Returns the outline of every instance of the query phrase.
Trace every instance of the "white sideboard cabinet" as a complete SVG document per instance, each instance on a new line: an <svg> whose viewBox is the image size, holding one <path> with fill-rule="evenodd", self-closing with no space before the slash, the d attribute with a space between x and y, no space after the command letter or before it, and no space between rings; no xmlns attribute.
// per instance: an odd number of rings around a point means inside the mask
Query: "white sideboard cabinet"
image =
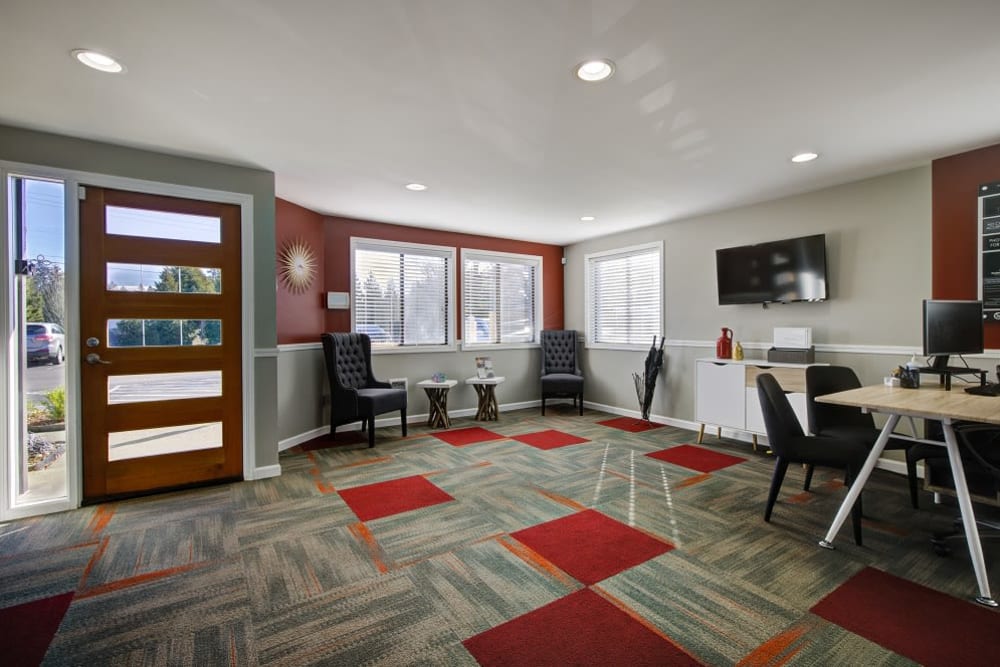
<svg viewBox="0 0 1000 667"><path fill-rule="evenodd" d="M736 360L713 358L704 358L696 361L696 419L700 424L698 443L702 442L705 425L715 425L719 436L723 427L750 433L755 449L758 435L767 435L756 387L756 376L762 373L771 373L786 392L793 409L801 424L804 432L808 433L808 420L805 387L805 370L810 364L800 364L769 362L759 359Z"/></svg>

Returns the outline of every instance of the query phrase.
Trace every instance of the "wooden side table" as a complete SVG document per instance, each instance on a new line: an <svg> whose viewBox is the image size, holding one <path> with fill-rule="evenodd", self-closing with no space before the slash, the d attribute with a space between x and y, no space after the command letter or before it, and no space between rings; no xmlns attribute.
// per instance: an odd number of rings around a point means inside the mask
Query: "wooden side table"
<svg viewBox="0 0 1000 667"><path fill-rule="evenodd" d="M446 380L439 382L431 380L423 380L416 384L423 388L428 396L430 406L427 426L434 428L450 428L450 421L447 409L447 398L449 389L457 385L457 380Z"/></svg>
<svg viewBox="0 0 1000 667"><path fill-rule="evenodd" d="M476 377L465 380L465 384L473 386L478 396L478 409L475 419L479 421L496 421L498 418L498 408L495 393L495 386L505 381L505 377L481 378Z"/></svg>

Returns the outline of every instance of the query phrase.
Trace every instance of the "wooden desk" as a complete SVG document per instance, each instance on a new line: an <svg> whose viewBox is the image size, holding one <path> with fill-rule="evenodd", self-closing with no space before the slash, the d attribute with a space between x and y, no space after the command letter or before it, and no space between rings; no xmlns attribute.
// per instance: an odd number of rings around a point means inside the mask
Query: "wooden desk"
<svg viewBox="0 0 1000 667"><path fill-rule="evenodd" d="M833 549L833 540L850 514L851 509L875 466L901 416L940 420L946 442L926 441L946 448L955 484L956 493L979 590L978 603L991 607L999 606L991 596L986 568L973 508L956 437L953 427L953 421L969 421L1000 424L1000 397L976 396L959 390L947 391L939 387L907 389L877 385L816 397L818 402L861 408L868 412L878 412L888 415L886 423L855 481L838 511L830 528L820 546Z"/></svg>

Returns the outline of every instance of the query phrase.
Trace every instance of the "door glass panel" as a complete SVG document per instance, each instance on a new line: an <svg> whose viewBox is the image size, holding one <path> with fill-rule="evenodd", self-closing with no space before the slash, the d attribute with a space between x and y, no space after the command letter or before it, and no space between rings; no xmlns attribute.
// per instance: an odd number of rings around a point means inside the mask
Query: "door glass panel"
<svg viewBox="0 0 1000 667"><path fill-rule="evenodd" d="M106 233L120 235L148 238L217 243L221 242L221 219L216 217L112 206L105 206Z"/></svg>
<svg viewBox="0 0 1000 667"><path fill-rule="evenodd" d="M113 319L108 321L108 346L113 348L134 347L209 345L218 346L222 343L221 320L216 319L198 320L161 320Z"/></svg>
<svg viewBox="0 0 1000 667"><path fill-rule="evenodd" d="M7 181L10 223L14 245L12 254L18 261L11 284L16 345L12 356L11 391L20 398L9 425L9 437L4 437L4 446L9 446L9 467L6 474L14 507L67 497L68 493L66 438L66 413L67 407L65 361L67 351L65 329L65 216L64 183L12 176Z"/></svg>
<svg viewBox="0 0 1000 667"><path fill-rule="evenodd" d="M191 424L159 428L112 432L108 434L109 449L108 454L109 461L115 461L183 452L217 448L222 447L222 422Z"/></svg>
<svg viewBox="0 0 1000 667"><path fill-rule="evenodd" d="M217 294L221 292L221 270L214 268L113 263L106 263L107 289L112 291L183 293L204 293Z"/></svg>
<svg viewBox="0 0 1000 667"><path fill-rule="evenodd" d="M166 373L108 376L108 404L115 404L195 398L217 397L222 395L222 371L204 371L200 372Z"/></svg>

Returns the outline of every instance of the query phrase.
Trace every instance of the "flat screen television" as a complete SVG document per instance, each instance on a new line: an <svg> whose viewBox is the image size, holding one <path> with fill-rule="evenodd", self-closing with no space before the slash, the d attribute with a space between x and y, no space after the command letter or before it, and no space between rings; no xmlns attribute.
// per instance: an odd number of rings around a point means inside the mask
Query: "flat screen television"
<svg viewBox="0 0 1000 667"><path fill-rule="evenodd" d="M983 305L981 301L961 300L923 300L923 352L925 356L933 357L932 367L942 369L947 368L949 355L978 354L984 352L984 330Z"/></svg>
<svg viewBox="0 0 1000 667"><path fill-rule="evenodd" d="M729 305L777 302L820 301L828 299L825 233L808 236L716 250L716 262L719 305Z"/></svg>

